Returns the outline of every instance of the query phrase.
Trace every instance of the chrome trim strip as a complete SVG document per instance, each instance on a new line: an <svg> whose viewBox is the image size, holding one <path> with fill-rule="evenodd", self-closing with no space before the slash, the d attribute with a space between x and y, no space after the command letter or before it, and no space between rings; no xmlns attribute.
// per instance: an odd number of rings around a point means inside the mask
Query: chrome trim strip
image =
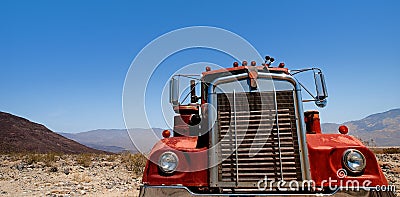
<svg viewBox="0 0 400 197"><path fill-rule="evenodd" d="M275 103L275 112L276 118L275 122L276 121L278 136L278 144L279 154L280 166L280 170L281 180L283 180L283 171L282 167L283 168L282 162L281 145L280 133L279 124L279 120L278 107L276 99L277 98L276 91L274 91Z"/></svg>
<svg viewBox="0 0 400 197"><path fill-rule="evenodd" d="M376 191L374 187L360 187L358 191L354 191L344 187L340 187L330 193L326 194L319 193L309 194L284 193L272 193L268 194L256 193L250 193L246 194L242 193L226 194L220 194L212 193L208 194L204 193L195 193L191 191L185 186L152 186L144 185L140 187L140 191L139 195L140 197L153 196L171 196L171 195L180 197L207 196L212 196L214 197L219 196L223 197L230 196L338 196L342 197L361 196L370 196L376 193L370 193ZM388 191L384 192L381 192L377 194L386 194L389 196L396 196L392 191Z"/></svg>
<svg viewBox="0 0 400 197"><path fill-rule="evenodd" d="M239 174L238 157L238 151L237 134L237 122L236 115L237 117L236 110L236 92L237 91L233 90L233 97L234 119L234 125L235 141L235 155L236 161L235 159L236 167L236 186L238 186L239 182Z"/></svg>
<svg viewBox="0 0 400 197"><path fill-rule="evenodd" d="M209 154L209 159L210 163L209 162L210 171L209 169L210 182L210 186L213 187L218 187L218 164L213 166L211 164L216 164L219 159L220 155L219 147L215 146L217 144L218 140L218 135L213 131L217 131L218 129L219 120L218 119L218 114L214 114L212 110L211 112L211 107L208 108L208 109L210 117L209 120L215 120L215 122L211 122L209 127L210 129L212 124L212 130L208 131L210 132L209 138L210 136L210 148L212 148L208 150ZM213 101L217 101L216 94L210 94L210 92L208 96L209 100L209 104L213 106L216 110L216 102ZM209 86L209 91L211 90L211 86ZM213 117L214 115L217 116L217 117Z"/></svg>
<svg viewBox="0 0 400 197"><path fill-rule="evenodd" d="M302 174L303 180L311 180L310 167L308 155L308 149L306 139L306 126L304 120L305 120L304 115L303 105L301 105L302 99L301 90L297 82L296 85L296 93L297 97L296 106L297 110L295 110L297 114L296 113L296 117L299 117L299 120L297 120L297 128L299 132L298 133L299 147L300 161L302 168ZM292 78L295 80L293 77Z"/></svg>

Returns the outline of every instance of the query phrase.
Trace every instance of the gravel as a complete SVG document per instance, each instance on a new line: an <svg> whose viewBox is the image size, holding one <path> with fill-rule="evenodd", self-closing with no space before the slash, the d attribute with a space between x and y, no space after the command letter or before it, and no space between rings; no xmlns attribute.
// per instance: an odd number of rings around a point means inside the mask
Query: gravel
<svg viewBox="0 0 400 197"><path fill-rule="evenodd" d="M389 183L389 185L394 185L396 189L397 196L400 196L400 154L376 154L377 159L379 164Z"/></svg>
<svg viewBox="0 0 400 197"><path fill-rule="evenodd" d="M51 197L66 196L138 196L139 192L139 185L141 182L141 176L137 175L130 171L122 164L120 155L104 155L93 158L89 166L85 167L78 163L75 155L64 155L50 165L39 162L27 165L22 159L13 159L8 155L0 155L0 196L53 196ZM397 196L400 196L400 154L376 154L378 162L390 185L394 185L397 189Z"/></svg>
<svg viewBox="0 0 400 197"><path fill-rule="evenodd" d="M74 155L64 155L49 166L39 162L29 165L20 160L16 160L10 159L10 156L4 155L0 155L0 196L55 196L53 197L66 196L138 196L139 192L139 186L141 178L125 168L121 163L119 155L110 156L108 155L101 155L105 158L96 158L92 159L91 166L84 167L77 163ZM114 162L107 161L107 157L116 157Z"/></svg>

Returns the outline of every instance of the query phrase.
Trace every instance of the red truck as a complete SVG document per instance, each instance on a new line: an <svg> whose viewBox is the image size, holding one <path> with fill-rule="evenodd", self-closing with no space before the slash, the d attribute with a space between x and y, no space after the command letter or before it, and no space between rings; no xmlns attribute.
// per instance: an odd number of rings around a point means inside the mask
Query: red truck
<svg viewBox="0 0 400 197"><path fill-rule="evenodd" d="M248 66L246 61L233 63L233 67L215 70L206 67L200 78L190 81L190 103L184 104L179 103L179 84L178 77L192 77L192 75L178 75L171 78L170 85L170 100L175 112L173 131L165 130L163 134L164 138L154 145L144 171L140 192L140 196L287 196L293 195L310 196L324 195L333 196L395 196L377 162L375 155L355 137L348 135L347 126L340 126L338 134L322 134L318 110L303 112L303 102L313 102L320 107L325 107L328 96L323 73L319 68L296 70L288 70L282 62L277 67L272 66L273 58L266 56L265 61L259 65L253 61ZM294 75L307 71L314 72L315 91L309 91ZM313 96L310 100L302 100L302 90ZM196 95L195 86L201 86L200 95Z"/></svg>

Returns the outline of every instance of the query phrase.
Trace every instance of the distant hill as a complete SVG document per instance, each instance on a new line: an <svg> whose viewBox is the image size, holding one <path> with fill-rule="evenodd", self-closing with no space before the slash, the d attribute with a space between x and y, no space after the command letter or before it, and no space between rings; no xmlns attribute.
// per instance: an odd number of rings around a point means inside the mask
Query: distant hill
<svg viewBox="0 0 400 197"><path fill-rule="evenodd" d="M124 151L129 151L133 153L139 152L135 146L137 145L143 149L141 152L148 152L152 147L158 139L162 138L161 135L163 129L156 128L150 129L132 128L134 129L129 129L129 135L127 129L101 129L84 132L76 133L59 133L63 136L76 141L89 147L116 153ZM132 142L130 135L134 139L135 145Z"/></svg>
<svg viewBox="0 0 400 197"><path fill-rule="evenodd" d="M0 153L23 152L27 152L46 153L50 152L61 153L73 154L78 153L105 153L99 150L93 149L66 138L50 130L44 126L40 124L32 122L24 118L20 117L4 112L0 112Z"/></svg>
<svg viewBox="0 0 400 197"><path fill-rule="evenodd" d="M393 109L388 111L380 113L373 114L366 117L360 120L346 122L342 123L349 128L349 134L357 137L365 141L370 141L371 145L382 146L400 146L400 109ZM323 132L328 133L338 133L338 128L341 124L329 123L321 124Z"/></svg>

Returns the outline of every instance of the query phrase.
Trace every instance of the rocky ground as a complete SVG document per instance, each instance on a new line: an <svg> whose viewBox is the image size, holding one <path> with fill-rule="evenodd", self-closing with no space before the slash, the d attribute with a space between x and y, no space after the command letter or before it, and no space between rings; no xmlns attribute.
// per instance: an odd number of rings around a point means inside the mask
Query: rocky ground
<svg viewBox="0 0 400 197"><path fill-rule="evenodd" d="M111 155L32 155L21 155L0 155L0 196L138 196L139 192L138 188L141 181L140 176L144 160L139 156L133 156L129 154ZM377 156L379 163L389 182L400 189L400 154L378 154ZM397 195L400 196L400 192L398 191Z"/></svg>
<svg viewBox="0 0 400 197"><path fill-rule="evenodd" d="M396 189L397 196L400 196L400 154L376 154L377 159L379 164L387 179L390 185L394 185Z"/></svg>
<svg viewBox="0 0 400 197"><path fill-rule="evenodd" d="M28 158L16 159L15 156L4 155L0 157L0 196L80 196L84 195L91 196L138 196L139 192L138 188L141 181L140 176L136 175L140 169L135 169L135 163L129 163L134 161L128 159L135 159L134 157L119 155L69 155L57 156L53 159L40 158L33 162Z"/></svg>

